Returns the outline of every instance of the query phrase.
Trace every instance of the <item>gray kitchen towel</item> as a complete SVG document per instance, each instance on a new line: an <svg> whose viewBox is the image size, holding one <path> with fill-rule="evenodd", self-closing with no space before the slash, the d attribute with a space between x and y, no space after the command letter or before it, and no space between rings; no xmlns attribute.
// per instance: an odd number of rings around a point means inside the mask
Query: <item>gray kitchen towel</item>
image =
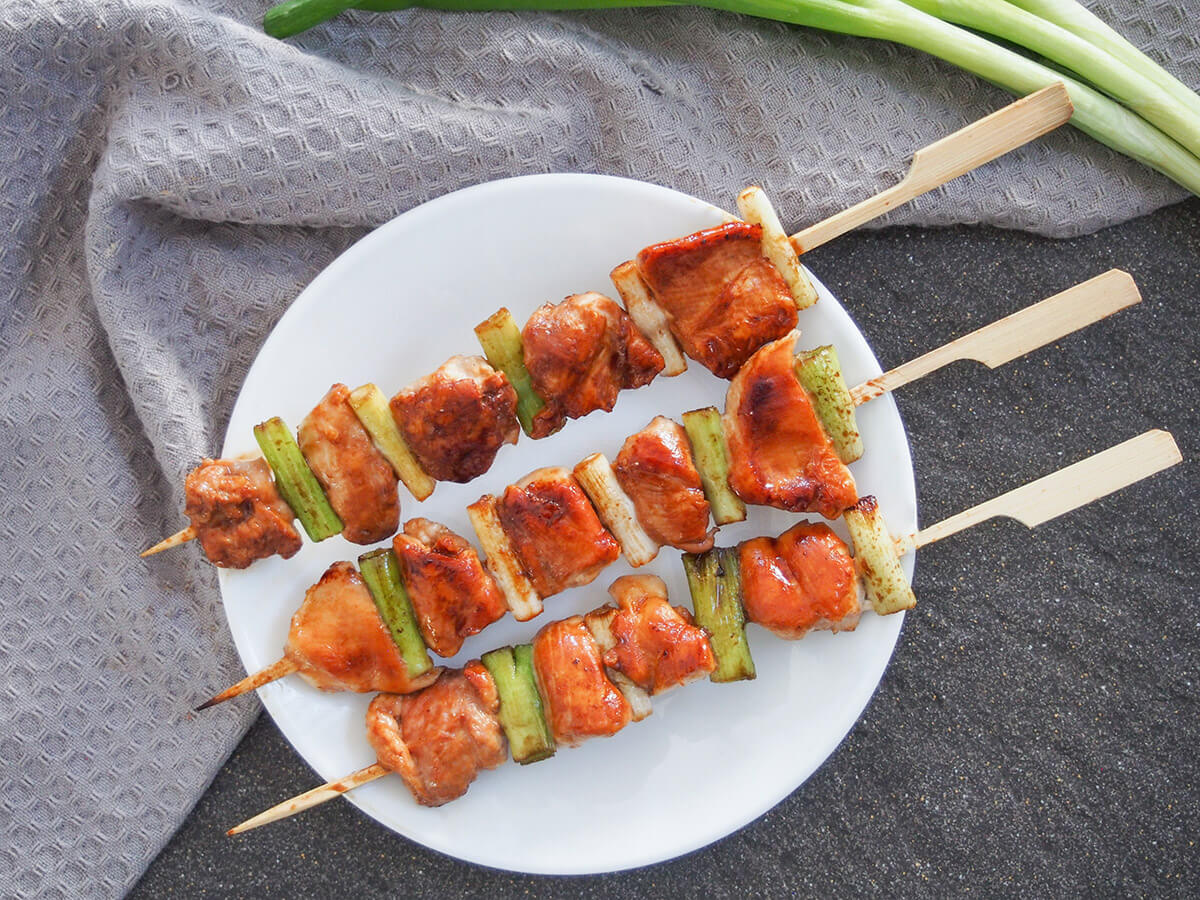
<svg viewBox="0 0 1200 900"><path fill-rule="evenodd" d="M220 610L214 574L192 547L142 562L136 551L181 526L182 477L201 455L215 451L244 373L273 324L302 286L365 230L444 192L489 179L531 172L594 171L648 179L724 204L749 181L765 184L790 226L813 221L894 181L913 149L1009 101L998 89L904 49L687 8L574 14L349 14L289 44L267 39L257 28L266 0L8 0L0 5L0 528L5 564L0 576L0 895L114 896L131 884L185 816L258 710L252 697L196 717L189 710L199 696L241 674ZM1180 199L1180 189L1067 128L892 215L892 223L991 223L1059 236L1086 232ZM1199 2L1110 0L1101 11L1193 86L1200 86Z"/></svg>

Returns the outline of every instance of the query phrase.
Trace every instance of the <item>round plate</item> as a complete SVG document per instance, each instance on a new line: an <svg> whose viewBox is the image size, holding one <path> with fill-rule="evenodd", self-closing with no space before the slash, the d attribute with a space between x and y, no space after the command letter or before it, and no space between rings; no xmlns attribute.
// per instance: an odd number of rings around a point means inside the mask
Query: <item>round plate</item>
<svg viewBox="0 0 1200 900"><path fill-rule="evenodd" d="M346 798L392 830L431 848L477 864L530 873L600 873L663 861L702 847L752 821L791 793L831 754L864 709L890 658L903 618L867 615L854 633L817 633L791 644L751 625L750 640L759 675L754 681L722 685L701 681L655 699L653 716L606 740L595 740L532 766L507 765L482 773L465 797L435 810L417 806L398 777L385 778L351 792ZM720 210L676 191L630 180L590 175L542 175L488 183L436 199L380 227L339 257L302 293L278 323L250 370L230 420L224 453L254 450L252 426L276 414L295 427L331 384L376 382L389 395L456 354L479 353L472 327L503 305L521 322L539 305L590 289L613 295L608 272L646 245L720 223ZM496 493L536 467L573 464L597 449L614 459L625 436L642 428L653 416L724 403L726 385L694 362L686 373L622 394L614 411L575 420L550 439L504 447L489 473L467 485L442 484L420 505L402 488L402 517L427 516L474 540L465 507L485 492ZM274 662L285 644L290 616L328 564L366 551L338 537L304 548L288 562L275 557L240 572L222 571L220 580L228 622L248 672ZM325 781L375 762L363 728L367 695L322 694L293 676L263 688L260 696L282 732ZM915 487L907 439L894 402L886 396L859 410L866 455L852 467L861 494L876 494L896 534L916 529ZM497 646L528 641L546 621L593 609L607 601L606 586L632 569L621 559L592 584L548 599L543 616L524 624L507 617L466 642L457 666ZM834 297L818 283L821 301L800 315L801 347L835 343L850 385L881 371L866 341ZM798 520L794 515L753 506L747 521L721 530L717 543L726 546L756 534L777 535ZM674 602L691 605L678 554L668 548L642 570L664 577Z"/></svg>

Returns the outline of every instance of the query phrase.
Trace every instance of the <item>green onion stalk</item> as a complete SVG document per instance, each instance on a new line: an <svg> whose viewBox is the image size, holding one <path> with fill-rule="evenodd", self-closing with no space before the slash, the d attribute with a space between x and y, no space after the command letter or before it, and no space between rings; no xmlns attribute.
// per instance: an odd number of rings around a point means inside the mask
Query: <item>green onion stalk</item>
<svg viewBox="0 0 1200 900"><path fill-rule="evenodd" d="M264 21L266 31L276 37L290 36L348 8L384 11L420 7L445 11L515 10L565 11L616 7L695 5L861 37L893 41L930 54L1022 97L1056 82L1064 82L1075 109L1070 123L1101 143L1162 173L1190 191L1200 196L1200 99L1073 0L699 0L692 4L675 4L669 0L290 0L269 11ZM1075 73L1084 83L1007 47L992 43L977 30L1020 45ZM964 28L938 17L960 22Z"/></svg>

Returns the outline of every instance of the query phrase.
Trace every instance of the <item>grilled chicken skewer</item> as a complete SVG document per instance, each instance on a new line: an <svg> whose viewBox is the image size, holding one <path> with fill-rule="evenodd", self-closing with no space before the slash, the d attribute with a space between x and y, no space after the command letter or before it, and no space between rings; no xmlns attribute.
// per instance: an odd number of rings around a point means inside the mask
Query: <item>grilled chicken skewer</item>
<svg viewBox="0 0 1200 900"><path fill-rule="evenodd" d="M1031 528L1137 482L1181 461L1179 450L1169 432L1150 431L897 541L886 530L871 498L864 498L860 511L873 522L851 526L855 555L823 524L800 523L778 539L754 539L725 553L737 575L736 596L720 596L692 579L698 567L688 566L699 629L685 610L670 607L661 581L648 576L625 576L610 589L619 604L544 626L529 649L539 698L532 709L553 734L553 742L572 745L587 737L612 735L634 717L615 680L618 675L642 691L674 687L707 673L715 680L733 680L722 674L722 653L738 652L746 617L787 639L798 639L814 629L851 630L863 610L860 595L875 612L890 615L916 602L894 603L896 591L912 593L899 569L899 555L996 516L1014 517ZM518 697L503 669L498 682L489 667L473 662L450 683L445 680L415 696L378 696L368 712L369 737L379 757L378 763L273 807L228 831L232 835L284 818L396 770L421 804L438 805L463 794L481 769L497 767L504 759L505 733L514 741L525 736L504 708ZM712 610L734 600L740 613L735 627L716 630Z"/></svg>

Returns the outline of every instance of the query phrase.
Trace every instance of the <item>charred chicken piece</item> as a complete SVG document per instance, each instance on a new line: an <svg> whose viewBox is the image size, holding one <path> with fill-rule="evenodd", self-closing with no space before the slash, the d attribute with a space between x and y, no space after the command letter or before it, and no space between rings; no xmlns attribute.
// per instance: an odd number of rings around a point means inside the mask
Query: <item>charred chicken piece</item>
<svg viewBox="0 0 1200 900"><path fill-rule="evenodd" d="M559 467L537 469L505 490L497 505L497 512L504 530L538 595L543 599L572 587L588 584L609 564L618 558L620 551L618 543L604 527L579 483L569 471Z"/></svg>
<svg viewBox="0 0 1200 900"><path fill-rule="evenodd" d="M581 615L546 624L533 639L533 663L538 684L546 706L546 718L557 744L574 747L589 738L611 736L631 721L631 710L624 696L607 676L599 647Z"/></svg>
<svg viewBox="0 0 1200 900"><path fill-rule="evenodd" d="M756 352L732 381L728 390L723 424L730 454L729 485L742 501L798 512L816 512L832 520L858 500L853 476L839 458L794 371L794 334L773 342Z"/></svg>
<svg viewBox="0 0 1200 900"><path fill-rule="evenodd" d="M730 378L759 347L788 333L797 323L797 309L789 287L777 269L761 254L762 226L733 222L642 249L636 260L639 271L657 303L668 313L671 330L687 355L696 360L720 377Z"/></svg>
<svg viewBox="0 0 1200 900"><path fill-rule="evenodd" d="M463 670L449 670L435 683L420 692L403 696L385 693L374 698L367 710L367 735L380 764L400 775L420 805L439 806L463 795L481 770L496 768L507 760L507 743L498 719L499 699L494 681L481 663L472 660Z"/></svg>
<svg viewBox="0 0 1200 900"><path fill-rule="evenodd" d="M294 525L294 513L275 487L269 467L264 459L257 458L245 460L205 459L187 477L185 483L186 513L207 558L217 566L240 569L276 553L287 559L301 548L301 538Z"/></svg>
<svg viewBox="0 0 1200 900"><path fill-rule="evenodd" d="M298 430L297 441L303 456L324 490L331 505L344 525L342 535L354 544L371 544L391 536L398 528L400 511L396 476L391 466L375 447L349 402L350 391L343 383L334 385L301 423Z"/></svg>
<svg viewBox="0 0 1200 900"><path fill-rule="evenodd" d="M453 656L459 651L465 638L475 634L504 615L507 609L504 597L492 576L484 569L473 546L459 535L442 525L423 518L417 518L405 523L404 532L393 539L393 548L400 562L404 583L428 648L443 658Z"/></svg>
<svg viewBox="0 0 1200 900"><path fill-rule="evenodd" d="M744 609L749 621L756 622L784 639L796 640L811 630L853 631L861 615L859 588L853 560L846 544L824 523L800 523L776 538L760 537L744 542L739 549Z"/></svg>
<svg viewBox="0 0 1200 900"><path fill-rule="evenodd" d="M488 471L501 445L516 443L520 429L516 414L517 395L505 376L490 366L481 356L455 356L429 375L402 389L390 401L392 412L405 440L426 473L436 480L464 483Z"/></svg>
<svg viewBox="0 0 1200 900"><path fill-rule="evenodd" d="M708 634L695 625L688 609L670 606L665 583L656 575L637 575L620 577L608 588L618 607L606 606L589 613L585 620L595 636L605 635L599 642L604 652L602 658L607 666L625 676L636 685L652 695L706 676L715 668L716 664Z"/></svg>
<svg viewBox="0 0 1200 900"><path fill-rule="evenodd" d="M649 383L665 366L662 356L639 331L627 313L611 299L594 291L570 296L557 304L546 304L534 311L522 331L524 359L534 389L547 405L534 417L531 437L545 437L561 428L567 418L578 418L600 409L611 412L620 390L637 388Z"/></svg>
<svg viewBox="0 0 1200 900"><path fill-rule="evenodd" d="M714 530L709 528L710 506L705 496L686 433L681 425L663 416L658 416L643 429L627 438L615 462L614 469L621 487L633 502L638 520L642 527L656 543L695 553L702 552L712 547Z"/></svg>
<svg viewBox="0 0 1200 900"><path fill-rule="evenodd" d="M309 588L302 604L292 619L284 656L297 665L300 676L320 690L336 691L409 693L431 684L442 670L435 668L413 680L386 626L380 617L370 592L358 573L349 562L340 561L333 564L316 584Z"/></svg>

